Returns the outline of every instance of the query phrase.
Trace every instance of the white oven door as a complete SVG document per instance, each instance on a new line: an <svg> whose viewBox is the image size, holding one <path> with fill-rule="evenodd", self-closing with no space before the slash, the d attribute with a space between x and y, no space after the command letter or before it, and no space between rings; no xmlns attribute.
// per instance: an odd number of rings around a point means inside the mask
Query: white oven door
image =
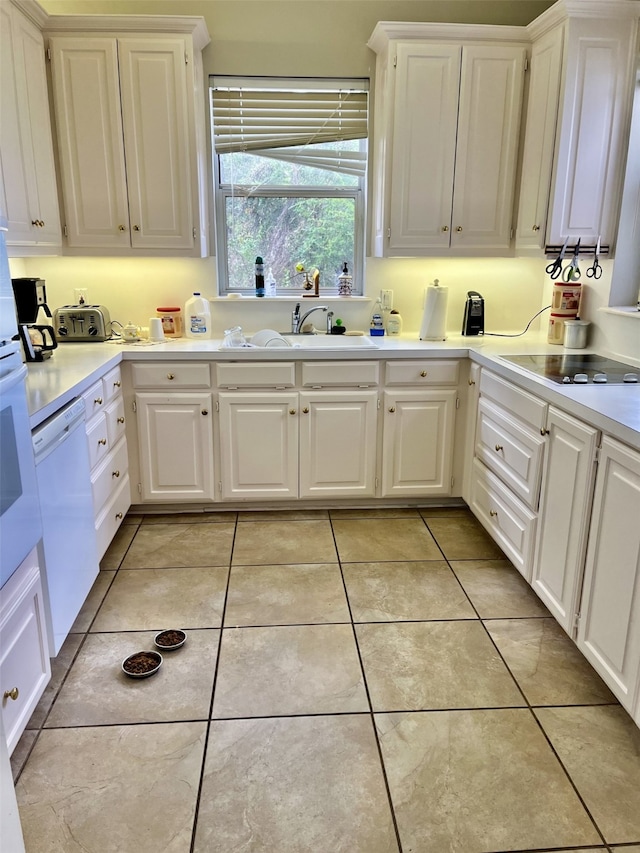
<svg viewBox="0 0 640 853"><path fill-rule="evenodd" d="M5 583L41 538L42 530L33 452L25 386L26 367L22 364L17 342L11 342L0 351L0 587Z"/></svg>

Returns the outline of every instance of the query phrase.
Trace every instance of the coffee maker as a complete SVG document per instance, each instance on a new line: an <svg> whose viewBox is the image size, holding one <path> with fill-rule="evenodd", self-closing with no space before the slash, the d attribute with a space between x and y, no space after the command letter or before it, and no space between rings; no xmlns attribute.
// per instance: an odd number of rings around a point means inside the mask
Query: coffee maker
<svg viewBox="0 0 640 853"><path fill-rule="evenodd" d="M19 334L27 361L42 361L50 357L57 346L57 342L53 326L45 321L53 317L46 301L46 292L44 280L37 278L13 278L12 282ZM40 312L44 313L45 323L38 323Z"/></svg>

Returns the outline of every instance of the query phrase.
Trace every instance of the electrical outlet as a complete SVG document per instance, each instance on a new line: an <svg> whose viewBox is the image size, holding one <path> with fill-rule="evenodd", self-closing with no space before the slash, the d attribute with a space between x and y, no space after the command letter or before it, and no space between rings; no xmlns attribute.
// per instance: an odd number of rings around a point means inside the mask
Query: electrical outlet
<svg viewBox="0 0 640 853"><path fill-rule="evenodd" d="M88 304L89 299L88 296L88 288L74 288L74 304L79 305L83 305Z"/></svg>
<svg viewBox="0 0 640 853"><path fill-rule="evenodd" d="M389 289L382 289L380 292L381 303L383 310L391 310L393 307L393 290Z"/></svg>

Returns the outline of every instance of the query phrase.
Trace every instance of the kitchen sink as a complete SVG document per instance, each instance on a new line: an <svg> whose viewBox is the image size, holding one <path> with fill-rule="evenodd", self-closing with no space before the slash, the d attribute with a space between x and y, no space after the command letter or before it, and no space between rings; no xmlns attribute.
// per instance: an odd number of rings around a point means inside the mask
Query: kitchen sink
<svg viewBox="0 0 640 853"><path fill-rule="evenodd" d="M378 345L373 342L370 337L365 336L347 335L295 335L285 334L283 336L292 347L298 349L320 349L324 350L367 349L378 349Z"/></svg>

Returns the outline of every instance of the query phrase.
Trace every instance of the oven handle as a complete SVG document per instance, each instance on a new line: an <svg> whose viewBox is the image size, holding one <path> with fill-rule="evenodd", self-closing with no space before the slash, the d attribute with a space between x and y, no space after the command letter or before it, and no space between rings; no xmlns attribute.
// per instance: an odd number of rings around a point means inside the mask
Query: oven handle
<svg viewBox="0 0 640 853"><path fill-rule="evenodd" d="M10 355L6 360L0 361L0 397L4 396L11 389L20 382L24 381L27 375L27 367L21 362L20 357L16 355L15 360L16 364L11 363L14 359Z"/></svg>

